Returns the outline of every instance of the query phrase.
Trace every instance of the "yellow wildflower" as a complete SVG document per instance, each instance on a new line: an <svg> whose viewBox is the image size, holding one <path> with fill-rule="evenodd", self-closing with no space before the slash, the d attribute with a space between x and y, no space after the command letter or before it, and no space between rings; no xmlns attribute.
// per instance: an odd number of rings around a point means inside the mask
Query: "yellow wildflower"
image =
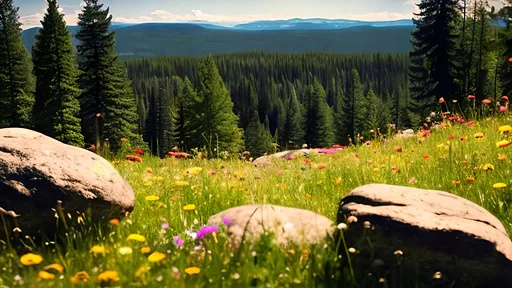
<svg viewBox="0 0 512 288"><path fill-rule="evenodd" d="M474 134L474 138L479 139L485 138L484 137L484 133L480 132Z"/></svg>
<svg viewBox="0 0 512 288"><path fill-rule="evenodd" d="M110 219L109 223L116 226L120 224L120 220L116 218L115 218L111 220Z"/></svg>
<svg viewBox="0 0 512 288"><path fill-rule="evenodd" d="M199 274L200 272L200 268L196 267L191 267L187 268L183 271L189 275Z"/></svg>
<svg viewBox="0 0 512 288"><path fill-rule="evenodd" d="M147 181L149 182L145 182L143 185L146 187L150 187L154 184L153 183L152 181Z"/></svg>
<svg viewBox="0 0 512 288"><path fill-rule="evenodd" d="M157 201L159 200L159 196L152 195L150 196L146 196L145 199L147 201Z"/></svg>
<svg viewBox="0 0 512 288"><path fill-rule="evenodd" d="M504 125L504 126L499 127L499 130L500 134L504 134L511 133L512 131L512 126L508 125Z"/></svg>
<svg viewBox="0 0 512 288"><path fill-rule="evenodd" d="M335 187L336 186L340 185L342 181L341 177L338 177L335 181L334 185L335 183Z"/></svg>
<svg viewBox="0 0 512 288"><path fill-rule="evenodd" d="M121 255L128 255L132 254L133 251L132 248L128 247L120 247L122 248L118 248L120 249L118 250Z"/></svg>
<svg viewBox="0 0 512 288"><path fill-rule="evenodd" d="M29 253L22 256L21 256L20 260L23 265L28 266L40 264L43 260L43 257L39 255L31 253Z"/></svg>
<svg viewBox="0 0 512 288"><path fill-rule="evenodd" d="M192 167L194 168L189 168L184 172L190 177L192 177L198 174L202 171L202 168L200 167Z"/></svg>
<svg viewBox="0 0 512 288"><path fill-rule="evenodd" d="M91 246L90 253L92 253L96 255L101 254L105 255L107 252L104 246L102 245L94 245L92 248Z"/></svg>
<svg viewBox="0 0 512 288"><path fill-rule="evenodd" d="M86 271L80 271L82 272L77 272L71 279L72 283L74 284L88 282L90 279L90 277Z"/></svg>
<svg viewBox="0 0 512 288"><path fill-rule="evenodd" d="M176 181L175 184L180 187L187 186L190 184L186 181Z"/></svg>
<svg viewBox="0 0 512 288"><path fill-rule="evenodd" d="M119 282L120 280L118 273L118 272L110 270L108 270L98 275L98 281L103 282Z"/></svg>
<svg viewBox="0 0 512 288"><path fill-rule="evenodd" d="M502 140L498 142L497 141L496 146L499 148L504 148L510 145L512 143L506 140Z"/></svg>
<svg viewBox="0 0 512 288"><path fill-rule="evenodd" d="M146 246L147 247L142 247L141 249L141 253L144 254L146 254L150 252L151 251L150 247Z"/></svg>
<svg viewBox="0 0 512 288"><path fill-rule="evenodd" d="M189 204L183 207L184 212L185 211L194 211L196 208L197 207L193 204Z"/></svg>
<svg viewBox="0 0 512 288"><path fill-rule="evenodd" d="M64 269L64 268L61 264L55 263L53 264L47 265L45 268L44 266L44 270L48 270L52 269L58 271L59 273L63 273Z"/></svg>
<svg viewBox="0 0 512 288"><path fill-rule="evenodd" d="M130 234L127 238L127 240L132 240L140 242L144 242L146 241L145 237L139 234Z"/></svg>
<svg viewBox="0 0 512 288"><path fill-rule="evenodd" d="M50 280L55 279L55 275L51 273L44 271L39 271L38 275L39 279L44 280Z"/></svg>
<svg viewBox="0 0 512 288"><path fill-rule="evenodd" d="M162 261L164 258L165 260L166 255L157 251L155 251L148 257L148 261L154 263L156 263Z"/></svg>
<svg viewBox="0 0 512 288"><path fill-rule="evenodd" d="M506 160L506 155L502 154L498 155L498 160L499 160L501 161Z"/></svg>
<svg viewBox="0 0 512 288"><path fill-rule="evenodd" d="M494 170L494 166L491 164L487 164L485 165L484 165L482 169L485 171Z"/></svg>
<svg viewBox="0 0 512 288"><path fill-rule="evenodd" d="M505 188L508 186L504 183L497 183L493 185L493 188L498 189Z"/></svg>
<svg viewBox="0 0 512 288"><path fill-rule="evenodd" d="M143 266L142 266L136 271L135 276L136 277L138 278L150 270L150 266L146 265L145 265Z"/></svg>
<svg viewBox="0 0 512 288"><path fill-rule="evenodd" d="M153 181L160 182L158 181L163 181L164 179L164 177L160 176L154 176L150 179Z"/></svg>

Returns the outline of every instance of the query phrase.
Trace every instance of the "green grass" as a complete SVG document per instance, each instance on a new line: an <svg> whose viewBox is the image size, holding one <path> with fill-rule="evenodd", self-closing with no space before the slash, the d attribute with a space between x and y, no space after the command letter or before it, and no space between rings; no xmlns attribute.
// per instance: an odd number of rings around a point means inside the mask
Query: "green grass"
<svg viewBox="0 0 512 288"><path fill-rule="evenodd" d="M98 274L109 270L118 272L119 281L110 284L119 287L189 287L193 286L224 287L308 287L327 287L335 281L348 283L350 271L339 272L339 264L343 259L336 256L333 242L324 246L279 248L270 244L270 239L263 239L253 247L247 247L238 253L227 250L225 229L221 226L216 243L211 235L205 238L206 253L194 252L194 242L184 233L192 225L198 227L204 224L210 216L234 206L255 203L267 203L311 210L335 220L340 199L356 187L370 183L382 183L448 191L468 199L480 205L496 216L511 234L512 213L510 209L512 180L511 175L512 147L497 148L496 143L508 136L499 134L499 126L512 124L509 117L502 116L495 120L481 120L472 128L459 124L448 125L445 129L435 129L421 144L417 137L392 139L389 143L375 142L369 146L352 147L333 155L311 154L309 160L313 163L312 167L306 165L303 157L289 161L276 161L268 167L256 168L249 162L240 160L162 159L145 156L141 164L121 160L116 167L134 188L136 195L136 207L132 214L118 225L106 224L112 227L111 233L96 235L90 232L96 229L85 225L84 231L70 231L68 238L76 238L75 245L57 246L49 244L40 246L30 245L34 253L44 257L42 263L31 266L22 265L18 254L23 254L4 245L0 254L0 277L8 287L12 287L16 279L21 279L26 287L71 287L71 279L77 272L86 271L91 278L84 287L98 287ZM52 280L40 280L37 275L47 264L60 263L65 268L63 273L52 272L56 278ZM157 263L150 263L147 256L155 251L165 254L165 259ZM108 254L94 256L89 250L95 245L104 245ZM128 241L127 236L135 233L146 237L144 242ZM183 248L177 248L173 243L173 236L179 236L186 241ZM198 174L189 178L185 170L194 167L203 168ZM200 267L199 274L189 275L184 272L187 267ZM118 250L122 247L132 247L131 255L122 255ZM195 211L184 211L183 207L189 204L196 205ZM494 183L505 183L507 188L493 189ZM494 170L483 171L482 166L492 163ZM188 186L178 187L175 181L188 181ZM159 196L158 201L147 201L146 196ZM484 139L475 139L476 132L484 132ZM150 254L141 253L142 247L150 247ZM314 164L326 164L326 169L316 169ZM142 267L151 268L145 273L136 273ZM402 152L395 152L396 145L402 147ZM162 229L162 223L168 223L169 229ZM474 182L468 183L467 178L474 178Z"/></svg>

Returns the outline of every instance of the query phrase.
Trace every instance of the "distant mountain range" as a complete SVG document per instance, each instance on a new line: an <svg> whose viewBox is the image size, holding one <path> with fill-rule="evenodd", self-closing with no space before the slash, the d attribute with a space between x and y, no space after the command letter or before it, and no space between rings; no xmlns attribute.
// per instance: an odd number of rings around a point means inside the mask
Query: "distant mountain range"
<svg viewBox="0 0 512 288"><path fill-rule="evenodd" d="M123 57L178 55L183 56L198 56L223 53L256 51L269 52L290 52L294 53L313 52L324 52L348 54L361 53L406 53L411 49L410 36L414 27L411 20L369 22L353 20L302 19L275 21L259 21L228 27L203 22L187 23L150 23L140 24L112 23L111 30L116 32L116 51ZM30 28L22 32L22 37L25 45L30 50L34 43L36 34L39 28ZM74 36L78 30L78 26L69 26L68 28ZM79 42L73 38L74 45Z"/></svg>

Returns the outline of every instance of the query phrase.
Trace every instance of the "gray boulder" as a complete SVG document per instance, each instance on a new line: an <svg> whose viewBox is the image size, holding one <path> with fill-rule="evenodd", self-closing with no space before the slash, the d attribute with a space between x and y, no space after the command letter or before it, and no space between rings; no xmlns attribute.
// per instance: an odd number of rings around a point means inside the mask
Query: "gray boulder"
<svg viewBox="0 0 512 288"><path fill-rule="evenodd" d="M0 212L9 219L10 229L17 227L21 230L23 234L54 233L56 224L56 211L59 201L68 225L76 224L79 215L86 212L90 209L92 220L97 221L104 219L108 222L112 218L120 219L128 212L134 210L135 196L131 187L108 161L97 155L84 149L67 145L37 132L26 129L16 128L0 129Z"/></svg>
<svg viewBox="0 0 512 288"><path fill-rule="evenodd" d="M456 287L512 287L510 281L512 269L512 243L504 227L498 219L481 207L470 201L450 193L439 191L379 184L373 184L358 187L341 200L338 212L337 223L350 222L348 230L343 233L348 246L354 248L359 252L351 256L360 280L371 274L376 276L375 263L379 263L381 275L391 276L394 271L402 271L403 287L414 287L417 273L423 288L429 286L436 279L457 283ZM357 222L352 221L357 217Z"/></svg>

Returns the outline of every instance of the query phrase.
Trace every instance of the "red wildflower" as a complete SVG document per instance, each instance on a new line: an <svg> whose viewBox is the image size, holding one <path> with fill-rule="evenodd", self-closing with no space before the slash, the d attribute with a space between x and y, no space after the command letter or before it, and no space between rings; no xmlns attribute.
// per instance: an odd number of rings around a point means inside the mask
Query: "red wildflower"
<svg viewBox="0 0 512 288"><path fill-rule="evenodd" d="M450 140L455 138L455 135L454 134L450 134L449 137Z"/></svg>
<svg viewBox="0 0 512 288"><path fill-rule="evenodd" d="M141 163L142 162L142 158L138 156L134 155L127 155L126 154L125 159L129 161Z"/></svg>
<svg viewBox="0 0 512 288"><path fill-rule="evenodd" d="M334 144L332 147L332 148L339 149L343 149L344 147L338 144Z"/></svg>
<svg viewBox="0 0 512 288"><path fill-rule="evenodd" d="M315 166L319 169L325 169L326 167L326 165L324 164L318 164Z"/></svg>
<svg viewBox="0 0 512 288"><path fill-rule="evenodd" d="M251 154L251 152L247 151L244 151L242 154L244 157L252 155Z"/></svg>
<svg viewBox="0 0 512 288"><path fill-rule="evenodd" d="M505 101L508 101L508 99L509 101L508 96L502 96L501 99Z"/></svg>
<svg viewBox="0 0 512 288"><path fill-rule="evenodd" d="M423 130L423 136L426 137L430 135L431 131L429 130Z"/></svg>
<svg viewBox="0 0 512 288"><path fill-rule="evenodd" d="M399 146L395 146L394 150L397 152L402 152L402 147Z"/></svg>
<svg viewBox="0 0 512 288"><path fill-rule="evenodd" d="M473 128L475 124L476 123L472 120L470 121L468 121L467 124L469 128Z"/></svg>
<svg viewBox="0 0 512 288"><path fill-rule="evenodd" d="M473 95L469 95L468 98L470 100L474 100L477 98Z"/></svg>
<svg viewBox="0 0 512 288"><path fill-rule="evenodd" d="M439 100L439 104L441 104L445 103L445 101L443 97L442 96Z"/></svg>
<svg viewBox="0 0 512 288"><path fill-rule="evenodd" d="M377 150L373 150L373 154L376 154L377 152Z"/></svg>
<svg viewBox="0 0 512 288"><path fill-rule="evenodd" d="M486 104L490 104L492 101L489 99L485 99L481 101L483 102L481 103Z"/></svg>
<svg viewBox="0 0 512 288"><path fill-rule="evenodd" d="M304 161L305 165L310 166L311 166L311 161L308 159L304 159Z"/></svg>
<svg viewBox="0 0 512 288"><path fill-rule="evenodd" d="M357 153L355 154L354 155L355 158L359 158L359 156Z"/></svg>
<svg viewBox="0 0 512 288"><path fill-rule="evenodd" d="M139 148L135 148L134 150L134 154L135 153L142 156L144 155L144 151L143 150Z"/></svg>
<svg viewBox="0 0 512 288"><path fill-rule="evenodd" d="M101 113L97 113L96 116L97 118L98 116L98 118L102 116L102 114Z"/></svg>
<svg viewBox="0 0 512 288"><path fill-rule="evenodd" d="M400 172L399 168L393 167L392 170L392 172L396 174L396 173L400 173Z"/></svg>
<svg viewBox="0 0 512 288"><path fill-rule="evenodd" d="M453 121L457 118L454 116L450 116L449 119L451 121Z"/></svg>
<svg viewBox="0 0 512 288"><path fill-rule="evenodd" d="M462 118L458 118L457 121L458 123L462 124L466 121Z"/></svg>
<svg viewBox="0 0 512 288"><path fill-rule="evenodd" d="M500 108L500 112L503 113L505 113L507 111L507 107L505 106L501 106Z"/></svg>
<svg viewBox="0 0 512 288"><path fill-rule="evenodd" d="M175 157L176 158L188 158L190 155L188 153L182 152L168 152L168 155L171 156Z"/></svg>
<svg viewBox="0 0 512 288"><path fill-rule="evenodd" d="M430 157L430 155L426 154L424 155L423 156L424 159L429 159Z"/></svg>

